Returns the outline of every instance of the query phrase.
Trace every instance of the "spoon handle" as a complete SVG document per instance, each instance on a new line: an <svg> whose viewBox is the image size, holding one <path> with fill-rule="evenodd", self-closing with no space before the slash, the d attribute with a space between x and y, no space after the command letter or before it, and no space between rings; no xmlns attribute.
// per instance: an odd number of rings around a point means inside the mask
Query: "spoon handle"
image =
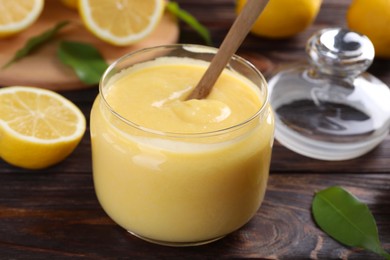
<svg viewBox="0 0 390 260"><path fill-rule="evenodd" d="M230 59L242 43L260 14L264 9L268 2L268 0L248 0L242 11L236 19L222 43L219 50L213 58L207 70L197 85L188 97L187 100L192 99L202 99L207 97L216 81Z"/></svg>

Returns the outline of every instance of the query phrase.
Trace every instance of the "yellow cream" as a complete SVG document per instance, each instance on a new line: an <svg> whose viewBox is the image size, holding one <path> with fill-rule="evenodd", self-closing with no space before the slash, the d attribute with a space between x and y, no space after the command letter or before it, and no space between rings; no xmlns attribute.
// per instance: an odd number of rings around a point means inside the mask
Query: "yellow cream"
<svg viewBox="0 0 390 260"><path fill-rule="evenodd" d="M93 167L95 188L100 203L109 216L122 227L144 238L166 242L179 243L207 241L223 236L241 227L255 214L263 199L267 183L274 129L272 112L267 104L259 115L258 110L263 106L264 98L257 87L250 81L233 71L225 70L218 80L208 98L203 100L184 101L205 71L208 64L188 58L161 58L154 61L141 64L121 72L112 78L102 93L107 103L100 97L96 99L91 114L91 132L93 156ZM107 106L108 105L125 120L118 119ZM252 118L248 123L242 124Z"/></svg>

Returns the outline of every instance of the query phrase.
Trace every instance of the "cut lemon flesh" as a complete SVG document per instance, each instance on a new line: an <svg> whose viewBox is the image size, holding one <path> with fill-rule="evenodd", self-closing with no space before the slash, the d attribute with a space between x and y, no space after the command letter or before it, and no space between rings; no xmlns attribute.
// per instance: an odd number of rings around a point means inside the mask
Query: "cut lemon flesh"
<svg viewBox="0 0 390 260"><path fill-rule="evenodd" d="M81 15L83 21L87 29L97 37L102 40L114 45L121 46L129 45L143 39L153 31L159 22L163 13L165 6L165 0L114 0L110 1L104 0L80 0L78 9Z"/></svg>
<svg viewBox="0 0 390 260"><path fill-rule="evenodd" d="M73 151L80 141L85 131L86 123L83 113L70 101L55 92L38 88L15 86L0 89L0 157L9 163L23 168L34 169L46 168L63 160Z"/></svg>
<svg viewBox="0 0 390 260"><path fill-rule="evenodd" d="M20 32L26 29L35 22L41 13L43 9L44 5L44 0L0 0L0 38L9 36Z"/></svg>

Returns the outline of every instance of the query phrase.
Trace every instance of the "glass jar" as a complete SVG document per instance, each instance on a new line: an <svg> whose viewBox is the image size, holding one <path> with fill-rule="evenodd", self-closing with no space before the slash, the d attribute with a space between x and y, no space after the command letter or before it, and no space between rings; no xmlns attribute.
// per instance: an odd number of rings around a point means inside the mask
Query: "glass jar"
<svg viewBox="0 0 390 260"><path fill-rule="evenodd" d="M170 82L180 78L192 85L197 83L200 78L193 78L191 72L193 64L200 62L202 69L206 69L217 50L209 47L190 45L173 45L149 48L132 53L121 58L112 64L104 74L99 87L100 92L92 108L90 127L91 132L94 185L99 202L107 214L118 224L132 234L150 242L173 246L187 246L204 244L218 239L240 228L254 216L263 201L268 179L274 128L273 115L268 100L267 84L261 73L245 60L237 56L233 57L224 73L229 73L254 87L255 98L260 101L253 114L247 115L245 119L232 125L203 131L165 130L177 127L167 124L160 127L146 125L133 120L133 116L142 120L153 115L149 107L138 110L132 110L129 103L150 98L170 87ZM125 93L118 90L115 95L128 96L130 101L124 99L125 107L128 103L130 108L119 112L113 99L113 88L121 82L128 84L127 79L133 75L130 71L159 62L160 69L169 65L171 60L176 62L177 69L171 73L163 73L158 77L148 71L133 91ZM182 100L177 101L182 93L174 92L164 101L152 102L152 106L166 108L165 103L188 104ZM185 120L202 121L207 119L194 117L192 109L203 109L193 101L195 105L189 111L180 110L175 112L184 113ZM166 118L156 117L149 121L157 124ZM158 92L153 92L154 88L159 88ZM212 100L207 98L205 105Z"/></svg>
<svg viewBox="0 0 390 260"><path fill-rule="evenodd" d="M271 104L275 112L275 119L276 125L275 138L286 147L300 154L313 158L327 160L340 160L351 159L362 155L373 149L388 135L390 122L390 90L384 83L365 71L371 64L374 58L374 48L371 42L366 36L340 28L330 28L321 30L313 35L308 41L306 48L309 59L309 64L281 71L269 80L270 96Z"/></svg>

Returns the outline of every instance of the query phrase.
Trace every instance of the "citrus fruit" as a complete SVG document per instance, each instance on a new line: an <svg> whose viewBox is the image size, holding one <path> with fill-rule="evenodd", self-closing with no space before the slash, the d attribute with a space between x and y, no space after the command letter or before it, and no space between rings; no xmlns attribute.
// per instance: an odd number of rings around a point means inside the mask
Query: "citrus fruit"
<svg viewBox="0 0 390 260"><path fill-rule="evenodd" d="M348 27L352 30L358 32L367 36L373 42L376 57L390 58L390 0L353 0L350 5L347 11L347 18L346 16Z"/></svg>
<svg viewBox="0 0 390 260"><path fill-rule="evenodd" d="M42 12L44 5L44 0L0 0L0 38L2 38L16 34L24 30L34 23Z"/></svg>
<svg viewBox="0 0 390 260"><path fill-rule="evenodd" d="M253 26L251 32L255 35L270 38L287 38L295 35L305 30L314 20L319 12L322 0L269 0L267 5ZM237 0L236 7L236 12L239 13L242 9L246 2L246 0Z"/></svg>
<svg viewBox="0 0 390 260"><path fill-rule="evenodd" d="M63 4L68 7L72 9L77 9L78 7L78 0L61 0L62 4Z"/></svg>
<svg viewBox="0 0 390 260"><path fill-rule="evenodd" d="M105 0L80 0L78 8L86 28L98 38L113 45L122 46L129 45L135 42L142 40L152 32L159 22L164 10L165 6L164 0L129 0L125 1L121 0L113 0L109 1Z"/></svg>
<svg viewBox="0 0 390 260"><path fill-rule="evenodd" d="M81 139L85 131L86 124L84 115L74 104L62 96L52 91L42 89L33 87L14 86L0 89L0 157L5 161L13 165L29 169L39 169L48 167L61 161L67 157L74 149Z"/></svg>

